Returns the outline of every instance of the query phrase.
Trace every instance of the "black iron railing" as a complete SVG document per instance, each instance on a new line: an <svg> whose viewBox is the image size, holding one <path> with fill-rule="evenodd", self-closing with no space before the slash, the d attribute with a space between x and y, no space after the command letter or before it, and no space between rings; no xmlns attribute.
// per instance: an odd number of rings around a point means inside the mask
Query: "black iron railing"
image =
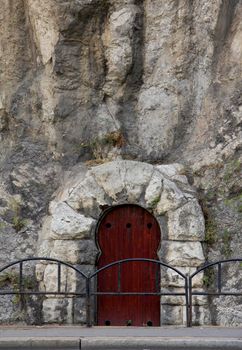
<svg viewBox="0 0 242 350"><path fill-rule="evenodd" d="M146 296L150 295L167 296L184 296L186 301L186 306L189 302L188 287L188 282L187 277L182 272L175 268L167 264L157 260L142 258L128 258L130 259L125 259L113 262L103 267L96 271L92 274L88 276L87 283L88 284L87 291L87 301L88 299L87 305L89 306L91 305L90 300L91 296L100 295L114 295L118 296L129 295L141 295ZM158 266L162 266L166 268L174 271L184 279L184 293L178 292L161 292L161 287L157 288L156 292L149 292L145 291L141 292L122 292L120 287L121 285L121 265L124 264L130 263L132 262L149 263L154 264ZM98 292L94 290L92 292L90 286L92 279L105 270L111 268L118 265L118 276L117 291L107 292ZM91 308L90 310L90 306L87 310L87 326L91 326L90 318ZM189 311L188 307L186 307L187 313L186 311L187 322L187 326L189 319ZM156 284L157 286L157 281Z"/></svg>
<svg viewBox="0 0 242 350"><path fill-rule="evenodd" d="M88 327L92 327L91 317L92 309L91 302L91 298L100 295L114 295L118 296L127 295L138 295L179 296L183 296L185 299L186 315L186 321L187 327L192 327L193 296L242 296L242 291L240 292L224 291L222 285L222 277L223 265L237 262L242 264L242 259L238 258L223 260L207 264L199 269L191 275L186 275L177 269L163 262L157 260L142 258L125 259L113 262L92 273L85 274L78 268L70 264L57 259L53 259L44 257L33 257L15 261L7 265L0 269L0 281L1 279L1 274L5 272L9 269L18 266L18 282L12 290L7 290L0 286L0 295L18 295L21 297L25 295L41 295L45 296L52 295L60 295L68 297L82 297L86 299L86 324ZM154 292L143 291L139 292L122 292L121 269L122 264L127 264L132 262L149 263L172 270L178 274L184 281L184 292L172 292L162 291L160 287ZM25 286L24 279L24 264L35 261L33 262L46 262L57 265L56 290L30 290ZM116 290L109 292L95 290L95 283L91 283L100 273L117 265L118 267L118 278ZM217 266L216 281L216 290L198 290L193 287L194 278L200 273L206 272L209 268ZM63 266L73 271L82 279L85 284L85 292L81 291L78 286L75 292L66 290L62 291L62 270Z"/></svg>
<svg viewBox="0 0 242 350"><path fill-rule="evenodd" d="M188 322L188 326L191 327L192 325L192 320L193 300L193 296L242 296L242 290L239 292L228 291L224 291L222 287L222 268L225 264L234 263L238 262L242 268L242 258L234 258L232 259L222 260L211 263L208 263L200 268L188 277L189 281L188 283L189 289L188 293L189 297L188 307L189 311ZM209 271L212 267L216 267L218 272L210 274L209 281L207 281L207 291L199 291L193 287L193 283L194 279L198 274Z"/></svg>

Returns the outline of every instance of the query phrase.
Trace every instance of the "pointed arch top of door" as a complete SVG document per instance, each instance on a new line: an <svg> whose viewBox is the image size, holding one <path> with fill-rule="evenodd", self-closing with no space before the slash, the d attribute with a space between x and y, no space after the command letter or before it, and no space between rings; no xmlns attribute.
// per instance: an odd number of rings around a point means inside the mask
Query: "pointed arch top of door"
<svg viewBox="0 0 242 350"><path fill-rule="evenodd" d="M159 224L154 216L147 209L135 204L123 204L108 208L100 218L96 228L96 234L95 234L97 246L99 247L99 255L97 260L99 267L116 260L128 258L143 258L158 259L157 252L159 248L161 239L161 232ZM103 249L107 248L109 252L114 254L105 257ZM101 263L100 259L103 260Z"/></svg>

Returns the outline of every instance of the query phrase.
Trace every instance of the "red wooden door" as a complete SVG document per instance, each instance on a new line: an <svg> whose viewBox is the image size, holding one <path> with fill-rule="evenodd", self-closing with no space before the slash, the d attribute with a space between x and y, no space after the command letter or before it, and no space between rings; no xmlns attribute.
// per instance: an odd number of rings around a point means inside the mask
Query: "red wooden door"
<svg viewBox="0 0 242 350"><path fill-rule="evenodd" d="M115 207L105 215L98 228L97 238L101 253L98 263L98 269L112 262L123 259L132 258L146 258L158 260L157 253L160 242L160 229L156 220L151 214L141 207L133 205L124 205ZM116 296L100 295L97 299L97 325L126 326L124 325L141 326L151 325L156 326L160 326L160 297L156 295L142 296L132 295ZM121 292L156 292L159 290L160 278L160 270L159 265L146 262L130 262L120 265L120 271L118 265L108 269L98 274L97 283L97 288L98 292L117 292L119 287Z"/></svg>

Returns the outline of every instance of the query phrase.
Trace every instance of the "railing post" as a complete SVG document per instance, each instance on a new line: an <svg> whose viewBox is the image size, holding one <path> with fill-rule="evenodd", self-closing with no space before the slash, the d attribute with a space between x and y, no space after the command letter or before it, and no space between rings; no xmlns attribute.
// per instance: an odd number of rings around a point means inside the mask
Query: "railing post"
<svg viewBox="0 0 242 350"><path fill-rule="evenodd" d="M23 294L24 293L23 286L24 288L23 281L23 262L21 261L19 265L19 292L20 300L20 304L21 312L24 308L24 304L25 298ZM15 296L18 297L18 295Z"/></svg>
<svg viewBox="0 0 242 350"><path fill-rule="evenodd" d="M221 284L222 286L221 279L221 263L218 263L218 267L217 278L217 283L218 293L221 293Z"/></svg>
<svg viewBox="0 0 242 350"><path fill-rule="evenodd" d="M188 327L192 327L192 277L188 276L190 277L187 277L188 281L188 307L187 305L188 313L188 320L187 325Z"/></svg>
<svg viewBox="0 0 242 350"><path fill-rule="evenodd" d="M87 327L91 327L92 326L91 321L91 299L90 282L90 273L89 273L86 279L86 325Z"/></svg>
<svg viewBox="0 0 242 350"><path fill-rule="evenodd" d="M57 277L58 281L57 282L58 293L61 292L61 265L59 261L58 264L58 272Z"/></svg>
<svg viewBox="0 0 242 350"><path fill-rule="evenodd" d="M189 327L189 308L190 310L189 305L189 277L187 273L185 281L185 294L186 310L186 326Z"/></svg>

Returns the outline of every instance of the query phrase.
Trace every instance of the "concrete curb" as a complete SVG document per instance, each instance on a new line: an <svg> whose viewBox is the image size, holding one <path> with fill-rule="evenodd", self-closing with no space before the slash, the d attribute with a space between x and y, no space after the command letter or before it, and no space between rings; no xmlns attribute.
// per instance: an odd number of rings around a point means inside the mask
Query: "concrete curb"
<svg viewBox="0 0 242 350"><path fill-rule="evenodd" d="M136 338L138 337L106 338L98 338L81 338L81 350L112 350L127 349L131 350L135 349L144 350L184 350L188 349L197 350L242 350L242 339L214 338L181 338L176 339L161 337L152 338L142 337Z"/></svg>
<svg viewBox="0 0 242 350"><path fill-rule="evenodd" d="M13 337L9 338L0 338L0 349L23 349L27 350L31 349L42 350L47 349L52 350L50 349L65 350L80 350L80 338L64 337L53 338L41 337L26 337L22 338L18 337L14 338Z"/></svg>
<svg viewBox="0 0 242 350"><path fill-rule="evenodd" d="M0 349L23 349L27 350L34 349L45 349L52 350L50 349L75 350L119 350L123 349L136 350L188 350L186 349L195 350L242 350L242 339L214 338L188 338L182 337L178 339L161 337L107 337L95 337L91 338L87 337L76 338L70 337L47 338L41 337L28 337L23 338L19 337L13 338L4 338L0 339Z"/></svg>
<svg viewBox="0 0 242 350"><path fill-rule="evenodd" d="M175 339L174 338L158 337L88 337L60 337L56 338L46 337L28 337L22 338L17 337L13 338L0 338L0 349L13 350L25 349L26 350L32 349L41 350L50 349L63 350L119 350L123 349L132 350L198 350L242 350L242 339L236 338L231 339L225 338L207 338L205 339L200 337L190 338L183 337Z"/></svg>

